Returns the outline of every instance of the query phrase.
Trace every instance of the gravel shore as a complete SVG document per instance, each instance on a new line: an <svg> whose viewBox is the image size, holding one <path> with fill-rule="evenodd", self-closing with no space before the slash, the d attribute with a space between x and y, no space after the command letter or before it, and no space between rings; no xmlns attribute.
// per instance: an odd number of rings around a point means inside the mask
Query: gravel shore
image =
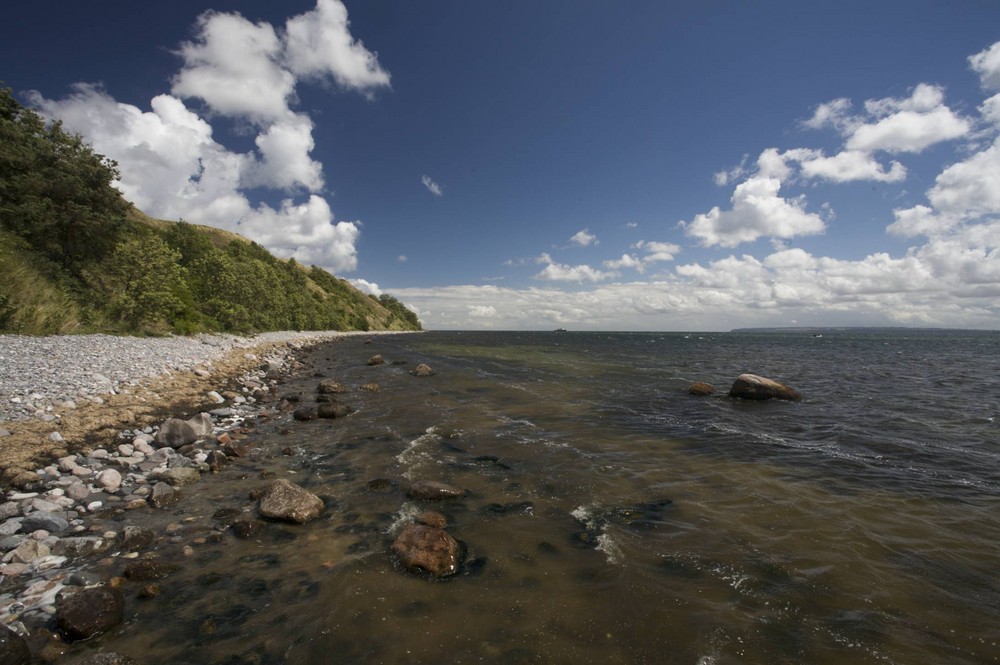
<svg viewBox="0 0 1000 665"><path fill-rule="evenodd" d="M236 350L290 342L312 343L353 334L368 335L372 333L318 332L301 332L288 331L266 333L250 337L216 334L187 337L146 338L100 335L49 336L43 337L0 335L0 423L35 417L54 421L53 409L73 407L82 401L102 403L103 397L168 373L190 371L208 366L214 361Z"/></svg>

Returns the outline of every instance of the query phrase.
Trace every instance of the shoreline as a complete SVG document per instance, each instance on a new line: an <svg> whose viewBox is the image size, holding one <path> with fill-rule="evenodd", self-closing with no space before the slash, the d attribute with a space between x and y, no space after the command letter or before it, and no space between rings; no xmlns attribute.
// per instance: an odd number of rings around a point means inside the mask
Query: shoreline
<svg viewBox="0 0 1000 665"><path fill-rule="evenodd" d="M140 429L158 424L167 418L220 408L233 402L253 404L256 399L243 393L240 380L271 365L277 370L287 363L297 351L320 344L350 337L401 334L407 331L286 331L265 333L250 337L227 335L201 335L190 338L124 338L141 354L166 341L184 340L191 344L180 363L169 360L161 366L133 372L113 381L101 375L101 365L76 368L78 373L101 376L104 390L59 391L58 397L37 392L47 387L39 385L31 390L33 413L22 413L13 418L5 417L12 409L0 413L0 491L29 488L42 480L37 471L61 457L104 445L113 445L119 432L124 429ZM14 349L5 351L8 358L18 353L17 343L26 340L54 341L80 347L98 340L105 343L119 338L104 335L58 336L37 339L3 334L0 339ZM6 408L13 402L17 407L28 396L13 391L9 377L0 377L0 400ZM47 358L17 357L21 371L37 377L38 384L46 381L39 370ZM106 367L118 361L113 358L103 358Z"/></svg>

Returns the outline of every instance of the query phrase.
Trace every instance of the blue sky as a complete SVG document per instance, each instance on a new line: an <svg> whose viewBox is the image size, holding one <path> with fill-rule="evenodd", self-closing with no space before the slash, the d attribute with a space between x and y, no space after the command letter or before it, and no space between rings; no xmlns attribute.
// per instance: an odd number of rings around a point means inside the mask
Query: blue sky
<svg viewBox="0 0 1000 665"><path fill-rule="evenodd" d="M0 77L24 102L82 134L121 164L121 189L148 214L235 229L278 254L321 265L369 290L391 292L416 310L427 328L713 330L747 326L892 325L1000 328L1000 4L993 2L510 2L232 2L119 3L95 2L17 3L6 11Z"/></svg>

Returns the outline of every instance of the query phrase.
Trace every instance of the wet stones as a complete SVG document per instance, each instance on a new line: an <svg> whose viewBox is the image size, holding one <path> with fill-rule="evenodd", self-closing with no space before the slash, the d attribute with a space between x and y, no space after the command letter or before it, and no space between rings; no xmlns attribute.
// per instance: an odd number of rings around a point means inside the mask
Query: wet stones
<svg viewBox="0 0 1000 665"><path fill-rule="evenodd" d="M321 499L303 488L285 479L277 479L254 494L259 498L258 513L265 518L286 521L301 524L316 518L320 515L324 507Z"/></svg>
<svg viewBox="0 0 1000 665"><path fill-rule="evenodd" d="M384 358L380 355L376 354L376 355L370 357L367 362L367 366L376 366L385 364Z"/></svg>
<svg viewBox="0 0 1000 665"><path fill-rule="evenodd" d="M179 500L179 496L171 485L165 482L159 482L154 485L148 500L150 505L156 508L163 508L174 504Z"/></svg>
<svg viewBox="0 0 1000 665"><path fill-rule="evenodd" d="M426 511L419 514L414 518L415 523L435 528L444 529L447 524L447 517L442 513L435 511Z"/></svg>
<svg viewBox="0 0 1000 665"><path fill-rule="evenodd" d="M158 477L161 481L165 482L174 487L180 487L197 482L200 478L200 473L196 468L186 467L169 468L161 472Z"/></svg>
<svg viewBox="0 0 1000 665"><path fill-rule="evenodd" d="M434 373L430 366L421 362L413 371L412 374L417 377L428 377L433 375Z"/></svg>
<svg viewBox="0 0 1000 665"><path fill-rule="evenodd" d="M752 400L764 400L775 399L797 401L802 399L801 395L790 387L768 378L752 374L742 374L734 382L729 392L729 397Z"/></svg>
<svg viewBox="0 0 1000 665"><path fill-rule="evenodd" d="M123 574L125 577L133 581L148 581L161 579L170 575L178 569L178 565L152 560L140 560L129 564L125 568Z"/></svg>
<svg viewBox="0 0 1000 665"><path fill-rule="evenodd" d="M293 413L294 420L299 421L307 421L316 420L319 416L317 407L313 406L304 406L296 409Z"/></svg>
<svg viewBox="0 0 1000 665"><path fill-rule="evenodd" d="M407 494L411 498L416 499L436 501L464 497L467 491L436 481L421 480L413 483L410 487Z"/></svg>
<svg viewBox="0 0 1000 665"><path fill-rule="evenodd" d="M104 632L123 622L124 600L121 592L115 588L103 586L83 589L73 593L63 593L58 596L56 602L56 620L61 633L69 640L74 641L87 639Z"/></svg>
<svg viewBox="0 0 1000 665"><path fill-rule="evenodd" d="M426 573L439 578L455 574L458 569L459 547L457 541L442 528L420 524L410 524L403 529L392 544L392 550L396 555L401 565L408 571Z"/></svg>
<svg viewBox="0 0 1000 665"><path fill-rule="evenodd" d="M321 395L341 394L342 393L348 392L348 389L339 382L333 379L325 379L320 381L317 387L317 393Z"/></svg>
<svg viewBox="0 0 1000 665"><path fill-rule="evenodd" d="M243 539L250 539L256 536L264 527L264 523L258 520L250 519L240 519L234 521L230 527L236 537Z"/></svg>
<svg viewBox="0 0 1000 665"><path fill-rule="evenodd" d="M119 544L125 550L132 551L145 549L151 546L155 539L155 533L150 529L132 525L128 525L123 528L118 537Z"/></svg>

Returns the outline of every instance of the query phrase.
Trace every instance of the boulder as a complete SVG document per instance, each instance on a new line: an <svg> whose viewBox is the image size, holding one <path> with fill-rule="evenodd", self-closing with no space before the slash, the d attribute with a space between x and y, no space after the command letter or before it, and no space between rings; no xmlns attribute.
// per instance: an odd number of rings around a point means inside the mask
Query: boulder
<svg viewBox="0 0 1000 665"><path fill-rule="evenodd" d="M421 363L412 372L414 376L421 377L427 377L433 375L434 373L430 366L426 364Z"/></svg>
<svg viewBox="0 0 1000 665"><path fill-rule="evenodd" d="M159 474L159 478L163 481L174 487L179 487L197 482L200 478L200 473L197 468L185 467L173 467L165 470Z"/></svg>
<svg viewBox="0 0 1000 665"><path fill-rule="evenodd" d="M149 502L154 508L162 508L174 504L179 500L179 496L171 485L165 482L157 482L150 493Z"/></svg>
<svg viewBox="0 0 1000 665"><path fill-rule="evenodd" d="M367 360L367 365L372 366L381 365L385 363L384 358L380 355L374 355Z"/></svg>
<svg viewBox="0 0 1000 665"><path fill-rule="evenodd" d="M401 566L412 572L424 572L439 577L449 576L457 572L459 549L457 541L441 528L418 524L410 524L403 529L392 545L392 549L399 559Z"/></svg>
<svg viewBox="0 0 1000 665"><path fill-rule="evenodd" d="M216 473L220 472L228 462L228 458L224 452L217 450L212 450L207 455L206 462L211 472Z"/></svg>
<svg viewBox="0 0 1000 665"><path fill-rule="evenodd" d="M214 427L214 423L210 414L202 412L185 421L193 428L199 438L206 436L212 433Z"/></svg>
<svg viewBox="0 0 1000 665"><path fill-rule="evenodd" d="M21 530L25 533L30 533L39 530L45 530L52 534L56 534L61 533L69 528L69 522L62 515L49 512L42 511L31 513L24 517L21 524Z"/></svg>
<svg viewBox="0 0 1000 665"><path fill-rule="evenodd" d="M694 382L688 389L689 394L696 396L707 396L712 394L715 392L715 388L710 384L702 382Z"/></svg>
<svg viewBox="0 0 1000 665"><path fill-rule="evenodd" d="M118 539L122 549L129 551L142 550L151 546L155 539L156 533L152 530L147 528L131 525L124 527L119 534Z"/></svg>
<svg viewBox="0 0 1000 665"><path fill-rule="evenodd" d="M67 639L72 641L87 639L106 631L121 623L123 618L124 600L121 592L116 588L103 586L83 589L71 594L61 594L56 601L56 619L60 630Z"/></svg>
<svg viewBox="0 0 1000 665"><path fill-rule="evenodd" d="M122 477L120 472L114 469L109 468L99 472L95 479L95 483L103 490L110 493L114 493L120 488L122 481Z"/></svg>
<svg viewBox="0 0 1000 665"><path fill-rule="evenodd" d="M259 497L258 513L265 518L287 521L302 524L319 516L324 506L320 498L301 487L284 479L279 479L264 488Z"/></svg>
<svg viewBox="0 0 1000 665"><path fill-rule="evenodd" d="M317 413L320 418L329 419L342 418L352 413L354 409L347 405L334 402L320 403L317 409Z"/></svg>
<svg viewBox="0 0 1000 665"><path fill-rule="evenodd" d="M348 392L347 388L337 381L333 379L325 379L320 381L317 388L317 392L320 394L338 394Z"/></svg>
<svg viewBox="0 0 1000 665"><path fill-rule="evenodd" d="M435 528L444 529L447 525L447 517L442 513L435 511L426 511L419 514L414 518L415 523Z"/></svg>
<svg viewBox="0 0 1000 665"><path fill-rule="evenodd" d="M428 500L442 500L462 497L466 494L465 490L460 489L440 482L423 480L414 482L410 487L408 494L409 498Z"/></svg>
<svg viewBox="0 0 1000 665"><path fill-rule="evenodd" d="M163 447L178 448L195 442L199 437L198 432L190 422L174 418L170 418L163 422L155 438L156 445Z"/></svg>
<svg viewBox="0 0 1000 665"><path fill-rule="evenodd" d="M12 630L2 623L0 623L0 665L31 665L31 653L26 641L22 636Z"/></svg>
<svg viewBox="0 0 1000 665"><path fill-rule="evenodd" d="M293 412L293 418L298 421L310 421L319 418L318 414L317 407L311 406L305 406L297 409Z"/></svg>
<svg viewBox="0 0 1000 665"><path fill-rule="evenodd" d="M784 400L797 401L801 399L801 395L793 389L774 380L753 374L742 374L734 382L729 392L730 397L743 399L758 400L779 399Z"/></svg>

